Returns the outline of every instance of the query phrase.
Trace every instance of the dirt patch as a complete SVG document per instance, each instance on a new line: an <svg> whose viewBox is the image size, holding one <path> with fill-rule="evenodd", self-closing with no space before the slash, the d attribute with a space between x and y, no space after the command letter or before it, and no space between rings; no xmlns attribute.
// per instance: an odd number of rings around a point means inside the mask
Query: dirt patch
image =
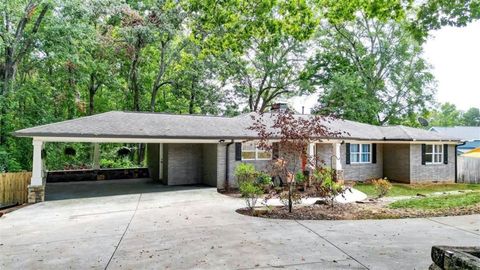
<svg viewBox="0 0 480 270"><path fill-rule="evenodd" d="M246 215L266 218L279 219L314 220L350 220L373 219L389 219L412 218L429 217L452 216L480 214L480 204L470 206L444 209L427 210L413 209L391 209L386 207L386 203L380 202L374 202L370 203L360 203L336 204L333 208L328 205L317 204L309 206L296 206L291 214L286 207L277 207L263 208L256 210L254 214L248 209L242 207L235 212Z"/></svg>

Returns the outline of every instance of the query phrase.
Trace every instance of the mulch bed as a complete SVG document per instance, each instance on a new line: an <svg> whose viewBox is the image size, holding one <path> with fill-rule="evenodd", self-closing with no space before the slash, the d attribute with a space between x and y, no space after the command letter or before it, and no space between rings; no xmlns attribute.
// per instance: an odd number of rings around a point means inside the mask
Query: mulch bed
<svg viewBox="0 0 480 270"><path fill-rule="evenodd" d="M429 210L411 209L391 209L387 207L385 203L379 202L373 202L369 203L360 203L336 204L333 208L329 205L317 204L310 206L296 206L290 214L286 207L272 207L269 209L263 208L256 210L253 215L250 209L244 208L239 209L235 212L245 215L275 219L319 220L350 220L373 219L389 219L412 218L450 216L480 214L480 204L464 207L450 208Z"/></svg>

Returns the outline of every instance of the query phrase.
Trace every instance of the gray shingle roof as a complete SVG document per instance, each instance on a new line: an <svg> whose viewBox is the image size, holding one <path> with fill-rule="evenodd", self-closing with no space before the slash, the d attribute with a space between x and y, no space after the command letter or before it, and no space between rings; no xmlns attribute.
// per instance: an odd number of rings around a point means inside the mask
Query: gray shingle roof
<svg viewBox="0 0 480 270"><path fill-rule="evenodd" d="M87 137L110 138L154 138L205 139L243 139L256 138L256 132L247 129L252 124L251 114L246 114L235 117L202 116L190 115L179 115L156 113L142 113L114 111L91 116L24 129L15 132L14 136L25 137ZM389 140L454 141L458 140L435 132L401 126L380 127L351 121L337 119L324 124L334 131L344 132L341 138L347 139L370 140ZM310 117L306 115L297 115L297 117Z"/></svg>
<svg viewBox="0 0 480 270"><path fill-rule="evenodd" d="M434 131L438 132L446 136L455 137L462 139L467 141L480 140L480 127L464 126L457 126L453 127L432 127L431 130Z"/></svg>

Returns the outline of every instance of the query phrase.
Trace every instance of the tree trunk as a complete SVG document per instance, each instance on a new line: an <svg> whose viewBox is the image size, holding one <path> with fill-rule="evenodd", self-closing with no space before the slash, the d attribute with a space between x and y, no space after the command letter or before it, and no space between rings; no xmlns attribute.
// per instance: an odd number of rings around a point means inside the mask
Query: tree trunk
<svg viewBox="0 0 480 270"><path fill-rule="evenodd" d="M72 99L74 104L76 103L76 100L75 96L76 92L76 82L74 76L74 72L75 70L73 66L73 63L69 62L67 67L68 73L69 74L68 81L69 89L67 89L68 96ZM68 113L67 118L70 119L74 118L75 114L75 106L68 106Z"/></svg>
<svg viewBox="0 0 480 270"><path fill-rule="evenodd" d="M15 35L10 46L5 46L4 57L4 68L2 88L0 92L0 104L1 108L0 113L0 145L2 145L6 142L7 132L6 126L7 122L5 118L8 112L8 107L7 97L15 80L17 70L17 66L28 52L32 44L32 36L36 34L49 8L49 4L44 5L32 28L31 27L29 38L25 38L24 34L26 27L30 20L32 14L35 10L38 4L33 1L29 1L25 8L22 18L19 21L14 31ZM5 1L4 17L3 20L4 31L9 32L12 30L9 15L8 1Z"/></svg>
<svg viewBox="0 0 480 270"><path fill-rule="evenodd" d="M194 90L195 84L194 85L195 79L193 79L191 85L190 99L189 104L189 114L193 114L194 112L195 94L195 88Z"/></svg>
<svg viewBox="0 0 480 270"><path fill-rule="evenodd" d="M91 73L90 75L89 92L89 108L88 113L89 115L93 115L95 111L95 106L94 99L96 94L102 83L97 80L95 73Z"/></svg>
<svg viewBox="0 0 480 270"><path fill-rule="evenodd" d="M159 70L156 77L155 81L152 87L151 96L150 107L150 111L154 112L155 108L156 98L159 88L164 84L161 82L163 78L165 71L165 64L166 66L165 59L166 43L162 42L161 45L161 52L159 66Z"/></svg>
<svg viewBox="0 0 480 270"><path fill-rule="evenodd" d="M292 183L289 183L289 188L288 199L288 203L289 213L292 213L292 208L293 204L292 199Z"/></svg>
<svg viewBox="0 0 480 270"><path fill-rule="evenodd" d="M138 65L140 57L140 52L141 48L139 40L135 45L135 49L130 70L129 75L130 88L133 93L133 110L136 111L140 111L140 88L138 84Z"/></svg>

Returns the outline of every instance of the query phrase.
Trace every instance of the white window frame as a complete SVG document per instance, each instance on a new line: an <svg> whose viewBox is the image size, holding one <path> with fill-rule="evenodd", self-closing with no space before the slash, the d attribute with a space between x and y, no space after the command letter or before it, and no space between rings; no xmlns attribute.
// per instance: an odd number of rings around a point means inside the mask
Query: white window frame
<svg viewBox="0 0 480 270"><path fill-rule="evenodd" d="M444 145L442 144L426 144L425 151L425 164L430 165L434 165L443 164L444 162ZM431 157L431 162L427 162L426 160L426 156L427 156L430 155ZM431 146L432 149L431 152L428 152L427 150L428 146ZM439 161L435 161L435 156L440 156L440 157ZM436 151L436 147L434 146L440 146L440 150L438 151Z"/></svg>
<svg viewBox="0 0 480 270"><path fill-rule="evenodd" d="M350 163L353 164L368 164L372 163L372 144L370 143L351 143L350 146ZM359 148L358 152L352 152L352 145L358 145L359 147ZM369 160L367 161L362 161L362 155L368 153ZM359 156L359 161L353 161L352 156L352 154L358 154ZM369 152L363 152L363 145L369 145Z"/></svg>
<svg viewBox="0 0 480 270"><path fill-rule="evenodd" d="M272 149L266 151L257 147L257 142L251 141L247 142L242 143L241 155L242 159L240 160L245 161L264 160L272 160L273 156L273 152ZM255 153L255 157L251 159L247 159L243 157L243 153L245 152L253 152ZM254 150L244 150L244 145L246 145L246 143L253 143L254 147ZM261 158L259 157L259 153L263 153L264 152L269 152L270 154L270 158Z"/></svg>

